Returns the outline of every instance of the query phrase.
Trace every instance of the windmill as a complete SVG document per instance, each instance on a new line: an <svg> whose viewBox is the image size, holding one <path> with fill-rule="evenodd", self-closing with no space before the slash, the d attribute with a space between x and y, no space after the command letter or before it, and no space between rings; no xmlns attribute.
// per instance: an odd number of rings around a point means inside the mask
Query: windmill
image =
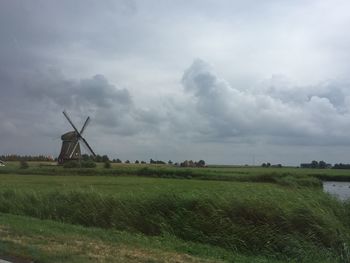
<svg viewBox="0 0 350 263"><path fill-rule="evenodd" d="M82 136L82 135L88 124L90 120L90 116L89 118L88 116L83 126L80 131L80 133L78 130L71 120L68 115L64 110L63 114L66 118L73 128L74 130L66 133L61 136L62 141L62 145L60 154L58 158L58 164L62 164L67 161L74 160L80 160L81 156L80 146L80 142L82 142L93 156L96 156L94 152L90 146L87 142Z"/></svg>

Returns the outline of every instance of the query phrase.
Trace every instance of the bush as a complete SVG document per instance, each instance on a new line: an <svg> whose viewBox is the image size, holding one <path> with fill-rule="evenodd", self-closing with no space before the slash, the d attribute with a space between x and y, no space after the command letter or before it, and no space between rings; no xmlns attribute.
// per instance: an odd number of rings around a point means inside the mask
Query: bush
<svg viewBox="0 0 350 263"><path fill-rule="evenodd" d="M90 160L88 161L82 161L81 163L81 167L86 168L94 168L96 167L96 163L94 161Z"/></svg>
<svg viewBox="0 0 350 263"><path fill-rule="evenodd" d="M29 166L27 162L22 160L21 162L20 160L20 167L21 169L25 169L29 168Z"/></svg>
<svg viewBox="0 0 350 263"><path fill-rule="evenodd" d="M79 166L79 162L74 160L75 161L68 161L63 164L63 167L66 168L78 168Z"/></svg>
<svg viewBox="0 0 350 263"><path fill-rule="evenodd" d="M111 163L108 161L107 160L104 164L104 168L108 169L111 168Z"/></svg>

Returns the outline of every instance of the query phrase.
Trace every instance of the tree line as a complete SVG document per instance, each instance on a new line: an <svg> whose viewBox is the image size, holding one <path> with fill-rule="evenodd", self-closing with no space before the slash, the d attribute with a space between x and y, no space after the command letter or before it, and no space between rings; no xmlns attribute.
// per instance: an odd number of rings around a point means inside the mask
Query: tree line
<svg viewBox="0 0 350 263"><path fill-rule="evenodd" d="M304 163L300 164L300 168L311 168L324 169L328 168L337 169L350 169L350 164L337 163L332 166L332 164L327 163L324 161L319 161L313 160L312 162L308 163Z"/></svg>
<svg viewBox="0 0 350 263"><path fill-rule="evenodd" d="M0 155L0 160L5 161L54 161L55 159L51 156L39 155L35 156L29 155L20 155L12 154L10 155Z"/></svg>
<svg viewBox="0 0 350 263"><path fill-rule="evenodd" d="M300 168L317 168L319 169L332 168L332 165L327 163L326 162L322 160L323 161L318 161L314 160L310 163L304 163L300 164Z"/></svg>
<svg viewBox="0 0 350 263"><path fill-rule="evenodd" d="M0 155L0 160L5 162L10 161L18 161L22 162L31 161L38 161L42 162L49 161L47 162L57 161L57 158L53 158L52 156L42 155L23 155L12 154L8 155ZM302 168L325 169L327 168L338 169L350 169L350 164L342 163L337 163L333 165L325 162L324 160L318 161L314 160L309 163L301 163L299 167ZM176 162L174 163L170 160L166 162L159 160L154 160L151 158L149 162L151 164L160 164L165 165L165 164L183 167L205 167L206 165L205 161L203 160L196 161L188 160L178 163ZM84 161L89 161L107 163L122 163L129 164L133 162L127 160L123 162L121 159L111 159L106 155L98 155L94 156L86 154L82 154L80 158ZM261 165L261 166L266 168L271 167L282 167L282 164L271 164L268 162ZM147 164L147 162L142 160L137 160L133 163L138 164Z"/></svg>

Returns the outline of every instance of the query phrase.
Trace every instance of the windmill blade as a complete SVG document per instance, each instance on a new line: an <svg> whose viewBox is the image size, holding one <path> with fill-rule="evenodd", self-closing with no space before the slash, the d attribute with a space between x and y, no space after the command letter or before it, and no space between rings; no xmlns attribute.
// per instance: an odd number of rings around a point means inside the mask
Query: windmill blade
<svg viewBox="0 0 350 263"><path fill-rule="evenodd" d="M90 153L95 157L96 155L90 146L87 142L83 137L80 137L80 138L88 149L89 149Z"/></svg>
<svg viewBox="0 0 350 263"><path fill-rule="evenodd" d="M90 121L90 117L88 116L80 132L80 137L82 135L86 127L89 123Z"/></svg>
<svg viewBox="0 0 350 263"><path fill-rule="evenodd" d="M78 145L79 141L77 140L72 149L71 153L69 157L71 159Z"/></svg>
<svg viewBox="0 0 350 263"><path fill-rule="evenodd" d="M82 137L81 136L79 132L71 120L68 115L64 110L63 113L65 117L66 117L69 122L76 132L78 136L78 137Z"/></svg>

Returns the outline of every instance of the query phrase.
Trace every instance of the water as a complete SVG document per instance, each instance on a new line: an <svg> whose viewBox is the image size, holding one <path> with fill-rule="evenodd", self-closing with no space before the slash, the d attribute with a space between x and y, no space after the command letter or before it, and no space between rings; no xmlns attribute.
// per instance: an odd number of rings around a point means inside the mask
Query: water
<svg viewBox="0 0 350 263"><path fill-rule="evenodd" d="M323 184L323 189L324 191L329 193L334 196L335 196L341 200L346 200L350 199L350 182L340 182L328 181L324 181Z"/></svg>

